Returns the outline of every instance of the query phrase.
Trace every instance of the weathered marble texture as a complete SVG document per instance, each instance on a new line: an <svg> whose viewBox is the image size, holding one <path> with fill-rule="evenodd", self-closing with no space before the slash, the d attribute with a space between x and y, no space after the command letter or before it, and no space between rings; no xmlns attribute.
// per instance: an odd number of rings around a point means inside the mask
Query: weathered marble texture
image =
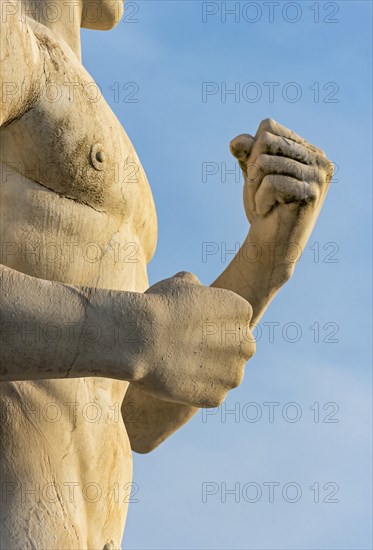
<svg viewBox="0 0 373 550"><path fill-rule="evenodd" d="M130 140L104 99L87 101L86 90L92 79L80 62L80 26L110 30L122 17L122 3L105 0L95 2L101 18L94 22L81 18L88 3L83 0L60 1L61 17L52 24L42 14L47 0L1 2L1 76L2 80L0 217L2 250L1 265L1 483L5 496L1 508L1 549L108 549L119 548L129 501L120 492L131 486L131 451L149 452L186 422L201 407L218 405L242 380L245 364L256 348L249 328L258 321L276 292L290 277L295 266L294 253L303 250L321 208L333 170L323 152L273 120L263 120L254 137L244 133L230 143L244 174L244 206L251 227L238 255L210 287L203 287L194 275L183 272L148 288L147 265L154 253L157 237L156 211L147 178ZM102 413L99 421L92 422L85 407L94 402ZM58 85L62 96L54 103L45 98L50 85ZM59 421L51 421L49 402L65 410ZM99 261L89 261L90 242L103 252ZM58 245L66 251L53 261L47 253ZM222 327L236 329L234 336L222 338ZM56 339L45 332L56 326L61 328ZM257 262L252 261L252 251L260 251ZM77 83L72 92L66 81Z"/></svg>

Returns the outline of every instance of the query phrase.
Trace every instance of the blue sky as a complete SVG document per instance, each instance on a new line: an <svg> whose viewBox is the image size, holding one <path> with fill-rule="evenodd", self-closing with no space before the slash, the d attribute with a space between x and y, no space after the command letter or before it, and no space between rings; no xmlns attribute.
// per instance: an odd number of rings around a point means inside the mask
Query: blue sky
<svg viewBox="0 0 373 550"><path fill-rule="evenodd" d="M132 140L147 173L155 198L159 221L159 239L156 254L148 269L152 284L181 270L193 271L208 286L226 266L221 248L232 249L244 239L248 228L242 205L242 185L232 173L222 178L222 169L233 170L235 165L227 147L231 138L240 133L254 133L263 118L272 117L322 148L339 167L318 222L293 278L275 299L262 321L256 356L250 361L244 383L229 395L223 408L210 415L200 414L153 453L134 457L134 482L138 485L137 503L131 503L123 544L124 549L308 549L371 549L371 289L371 35L372 3L365 1L271 3L275 12L271 23L268 2L239 2L237 15L224 16L222 2L178 1L152 1L128 2L127 18L109 33L83 31L83 60ZM213 83L218 92L202 100L203 82ZM204 243L216 243L219 253L203 258ZM204 162L217 170L217 174L203 178ZM239 96L221 94L225 82L226 89L238 88ZM273 102L269 95L269 82L275 83ZM216 12L203 20L203 8ZM269 482L275 483L273 499L269 494ZM237 490L236 495L224 494L224 488ZM136 103L127 102L131 91ZM275 415L270 422L270 402ZM120 89L119 102L113 90ZM225 2L229 9L237 2Z"/></svg>

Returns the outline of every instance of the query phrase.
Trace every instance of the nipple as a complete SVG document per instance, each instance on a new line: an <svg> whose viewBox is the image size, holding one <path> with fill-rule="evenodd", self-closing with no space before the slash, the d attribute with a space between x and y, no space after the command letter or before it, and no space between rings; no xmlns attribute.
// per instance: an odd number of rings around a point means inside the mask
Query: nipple
<svg viewBox="0 0 373 550"><path fill-rule="evenodd" d="M100 171L104 170L104 169L106 165L105 161L106 159L103 145L99 143L97 143L92 146L90 154L90 159L93 166L96 170Z"/></svg>

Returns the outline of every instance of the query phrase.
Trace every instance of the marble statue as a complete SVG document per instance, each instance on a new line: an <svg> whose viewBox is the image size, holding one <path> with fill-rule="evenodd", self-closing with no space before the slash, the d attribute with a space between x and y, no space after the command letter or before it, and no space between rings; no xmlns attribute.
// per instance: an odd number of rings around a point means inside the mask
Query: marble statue
<svg viewBox="0 0 373 550"><path fill-rule="evenodd" d="M332 174L332 165L322 151L272 119L263 120L254 137L245 133L231 141L231 151L242 168L244 180L244 205L249 223L248 234L237 256L210 287L202 286L195 275L183 271L148 288L147 265L154 253L157 239L157 219L149 183L130 140L103 97L87 102L87 88L93 80L81 64L80 27L109 30L122 18L123 3L111 0L57 0L60 17L46 17L48 0L1 0L1 171L0 196L1 241L1 549L73 550L119 548L126 517L128 500L122 492L131 485L132 451L143 453L151 451L185 423L201 408L220 405L228 391L241 383L245 365L256 349L250 330L259 319L275 294L294 272L296 251L303 250L322 206ZM103 253L98 261L89 261L93 242ZM138 167L135 184L127 178L128 166ZM95 20L84 16L87 5L101 15ZM132 245L136 261L122 261L121 254L130 252ZM260 251L255 262L248 251ZM127 410L133 410L131 421L126 421ZM50 98L57 87L59 94L56 100ZM228 329L222 339L221 328Z"/></svg>

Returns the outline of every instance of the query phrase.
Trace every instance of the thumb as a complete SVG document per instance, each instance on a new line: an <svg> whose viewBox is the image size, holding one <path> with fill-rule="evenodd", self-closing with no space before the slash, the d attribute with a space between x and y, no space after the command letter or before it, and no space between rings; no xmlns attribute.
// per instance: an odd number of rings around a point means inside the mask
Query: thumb
<svg viewBox="0 0 373 550"><path fill-rule="evenodd" d="M233 156L239 160L239 161L243 162L247 160L251 152L253 145L255 141L254 137L248 134L242 134L234 138L230 143L230 150Z"/></svg>

